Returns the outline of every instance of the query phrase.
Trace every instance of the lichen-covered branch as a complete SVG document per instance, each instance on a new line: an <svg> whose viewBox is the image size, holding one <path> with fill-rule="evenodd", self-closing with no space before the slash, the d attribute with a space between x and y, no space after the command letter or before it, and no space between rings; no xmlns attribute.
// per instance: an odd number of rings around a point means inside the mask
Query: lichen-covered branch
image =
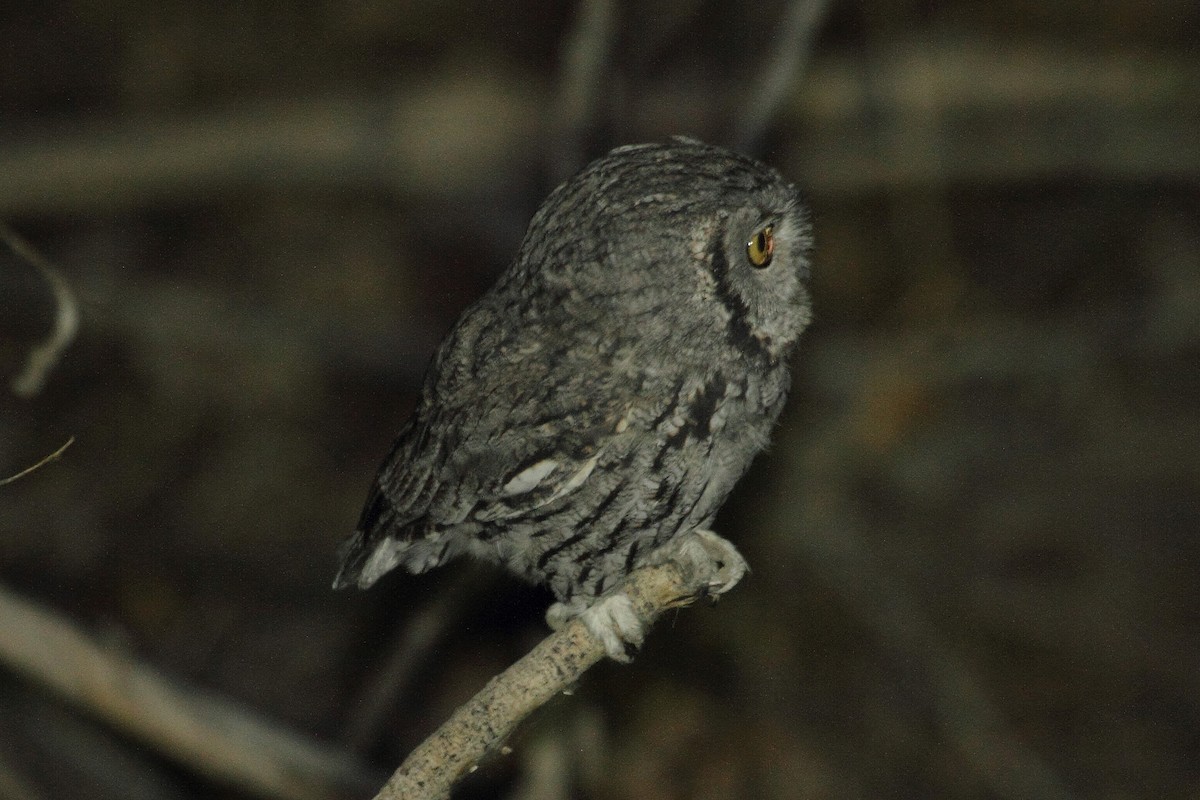
<svg viewBox="0 0 1200 800"><path fill-rule="evenodd" d="M546 638L529 653L491 681L411 753L379 793L375 800L446 800L453 785L501 745L521 721L560 692L568 689L592 666L605 656L604 647L577 618ZM689 584L678 566L668 563L636 570L627 578L624 589L643 624L648 626L666 610L690 603L704 587Z"/></svg>

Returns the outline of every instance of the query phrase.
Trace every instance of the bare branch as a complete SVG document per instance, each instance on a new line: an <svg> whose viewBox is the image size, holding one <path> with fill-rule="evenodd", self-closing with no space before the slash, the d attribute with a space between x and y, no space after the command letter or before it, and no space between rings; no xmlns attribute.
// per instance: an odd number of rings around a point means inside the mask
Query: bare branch
<svg viewBox="0 0 1200 800"><path fill-rule="evenodd" d="M37 268L52 289L56 310L54 326L48 338L31 349L24 368L10 383L11 390L18 396L28 398L39 393L51 371L74 338L79 326L78 304L70 287L55 266L6 224L0 221L0 237L16 255Z"/></svg>
<svg viewBox="0 0 1200 800"><path fill-rule="evenodd" d="M101 647L72 623L0 587L0 661L134 737L213 778L265 796L290 800L327 800L355 796L372 783L372 776L351 757L263 720L222 696L176 685L156 671L119 652Z"/></svg>
<svg viewBox="0 0 1200 800"><path fill-rule="evenodd" d="M454 784L474 768L490 753L497 749L524 718L558 694L570 688L584 672L604 657L606 651L577 618L542 641L524 657L497 676L409 755L374 800L447 800ZM647 626L669 609L689 604L702 586L689 584L677 565L668 563L631 572L623 587L640 619Z"/></svg>
<svg viewBox="0 0 1200 800"><path fill-rule="evenodd" d="M65 443L56 450L32 465L15 474L0 480L0 486L5 486L39 469L49 463L58 459L75 441L75 437L72 434Z"/></svg>

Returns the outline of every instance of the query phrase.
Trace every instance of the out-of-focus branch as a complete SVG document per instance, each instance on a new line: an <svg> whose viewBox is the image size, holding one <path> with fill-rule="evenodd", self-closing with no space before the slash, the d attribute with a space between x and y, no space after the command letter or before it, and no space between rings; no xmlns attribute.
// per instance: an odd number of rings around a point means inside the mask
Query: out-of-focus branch
<svg viewBox="0 0 1200 800"><path fill-rule="evenodd" d="M580 0L575 25L565 40L560 81L553 123L550 172L554 184L564 180L581 167L586 156L585 148L587 133L595 126L602 81L611 59L616 30L617 12L615 0Z"/></svg>
<svg viewBox="0 0 1200 800"><path fill-rule="evenodd" d="M57 137L0 142L0 213L61 211L68 209L111 209L175 200L191 201L247 186L288 187L377 186L406 193L450 196L476 190L481 181L518 173L532 159L546 91L543 77L454 72L406 84L402 92L317 97L294 101L262 102L195 115L113 120Z"/></svg>
<svg viewBox="0 0 1200 800"><path fill-rule="evenodd" d="M374 800L448 800L452 786L500 745L522 720L557 694L570 688L587 670L605 656L604 647L577 618L543 640L523 658L497 676L409 755ZM674 563L635 570L625 581L624 588L638 616L647 626L669 609L685 605L698 595L702 585L692 585Z"/></svg>
<svg viewBox="0 0 1200 800"><path fill-rule="evenodd" d="M6 759L0 756L0 800L45 800L44 795L31 785L12 764L8 763Z"/></svg>
<svg viewBox="0 0 1200 800"><path fill-rule="evenodd" d="M1073 796L1061 778L1036 750L1025 743L988 694L969 663L942 640L926 612L907 587L881 567L859 535L852 531L823 532L814 529L797 538L806 558L826 583L840 593L877 640L896 651L899 659L924 675L939 730L944 734L947 746L957 752L983 781L992 796L1014 800L1070 800Z"/></svg>
<svg viewBox="0 0 1200 800"><path fill-rule="evenodd" d="M756 153L767 128L787 98L790 89L797 84L810 60L816 33L829 5L828 0L790 0L782 25L774 39L776 46L766 61L756 82L749 93L750 101L736 117L738 121L733 140L735 148L748 153Z"/></svg>
<svg viewBox="0 0 1200 800"><path fill-rule="evenodd" d="M332 311L313 309L304 317L234 301L216 291L181 283L144 279L120 284L118 292L103 284L83 282L80 287L95 299L97 310L92 324L103 334L117 336L149 354L187 352L205 354L220 353L242 364L285 362L299 369L331 370L386 379L415 388L419 386L430 355L437 343L430 330L436 330L436 321L410 317L398 321L393 328L382 332L350 326L335 317ZM165 370L174 370L173 355L166 361L152 361ZM229 387L240 397L241 387Z"/></svg>
<svg viewBox="0 0 1200 800"><path fill-rule="evenodd" d="M789 81L778 106L780 127L796 144L770 159L816 193L853 193L951 180L983 184L1084 175L1099 179L1195 179L1200 172L1200 67L1186 59L1155 53L1108 55L1063 49L963 41L893 47L882 53L816 57L802 82ZM538 157L540 120L552 101L552 89L540 75L446 75L411 86L394 95L324 98L230 109L205 116L121 122L35 141L0 142L0 214L140 206L151 202L186 200L252 186L376 187L412 195L453 196L473 192L484 179L493 182L528 174ZM646 138L677 133L682 108L699 132L720 130L724 110L711 103L714 86L646 81L639 82L625 125ZM899 152L894 127L925 113L940 120L935 146L915 153Z"/></svg>
<svg viewBox="0 0 1200 800"><path fill-rule="evenodd" d="M782 167L816 191L838 193L964 183L982 186L1037 180L1086 178L1094 180L1194 180L1200 176L1200 97L1185 88L1200 80L1200 66L1191 61L1146 53L1103 55L1065 49L960 42L925 46L919 44L890 46L866 58L817 60L809 78L783 110L783 126L802 128L801 145L782 157ZM937 119L935 131L923 124L915 136L909 128L914 120Z"/></svg>
<svg viewBox="0 0 1200 800"><path fill-rule="evenodd" d="M290 800L327 800L361 795L373 781L371 774L348 755L315 743L260 718L221 696L176 685L149 667L123 654L101 647L69 622L0 588L0 663L46 686L63 699L98 716L119 729L212 778L265 796Z"/></svg>
<svg viewBox="0 0 1200 800"><path fill-rule="evenodd" d="M56 308L54 325L50 334L45 340L30 349L24 368L11 382L11 389L17 396L28 398L37 394L64 351L74 338L79 326L79 315L78 306L71 288L54 265L6 224L0 221L0 238L16 255L36 268L50 286L53 293Z"/></svg>
<svg viewBox="0 0 1200 800"><path fill-rule="evenodd" d="M442 586L431 601L403 618L402 627L357 697L349 706L354 711L346 726L345 740L360 752L367 751L390 720L398 701L410 688L415 675L439 640L443 638L453 621L461 617L462 608L477 595L480 576L471 571L461 572L455 582Z"/></svg>
<svg viewBox="0 0 1200 800"><path fill-rule="evenodd" d="M1016 724L1005 716L972 662L948 643L916 591L878 555L865 529L853 524L836 528L792 517L783 507L771 511L763 525L792 533L781 537L845 603L871 634L913 678L927 698L942 744L969 765L985 787L987 796L1012 800L1071 800L1075 796L1070 786L1038 749L1027 742ZM998 352L1015 354L1008 365L968 344L944 348L937 332L898 337L889 350L874 346L872 356L888 369L903 363L903 373L949 393L958 376L1045 369L1045 361L1036 357L1041 343L1024 332L1012 332L1009 325L981 323L963 342L1005 339ZM804 465L790 474L805 474L807 492L848 502L849 496L824 486L845 481L856 460L843 449L821 446L833 442L853 441L863 421L853 411L824 421L818 444L805 447ZM861 520L858 509L842 508L836 516L844 520ZM853 395L839 392L838 402L853 407ZM1060 332L1045 337L1062 347ZM1020 607L1003 606L1009 615L1020 615Z"/></svg>

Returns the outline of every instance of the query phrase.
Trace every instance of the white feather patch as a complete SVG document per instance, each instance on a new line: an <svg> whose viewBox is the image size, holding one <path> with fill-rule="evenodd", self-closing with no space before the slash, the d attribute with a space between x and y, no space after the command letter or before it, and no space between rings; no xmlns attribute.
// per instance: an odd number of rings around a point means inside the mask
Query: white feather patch
<svg viewBox="0 0 1200 800"><path fill-rule="evenodd" d="M529 492L537 486L558 466L558 462L551 459L545 459L526 468L516 475L501 488L501 493L509 496Z"/></svg>
<svg viewBox="0 0 1200 800"><path fill-rule="evenodd" d="M404 551L408 547L407 543L389 537L382 540L375 548L361 570L359 581L360 586L367 586L373 583L398 564Z"/></svg>
<svg viewBox="0 0 1200 800"><path fill-rule="evenodd" d="M591 474L599 460L599 453L589 459L582 467L549 498L546 502L554 500L578 488Z"/></svg>

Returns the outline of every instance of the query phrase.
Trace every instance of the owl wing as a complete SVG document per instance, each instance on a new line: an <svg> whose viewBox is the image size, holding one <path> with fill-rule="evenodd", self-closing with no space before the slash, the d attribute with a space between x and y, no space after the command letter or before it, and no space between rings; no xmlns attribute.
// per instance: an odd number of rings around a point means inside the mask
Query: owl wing
<svg viewBox="0 0 1200 800"><path fill-rule="evenodd" d="M354 533L338 549L339 569L333 583L334 588L343 588L354 584L365 589L392 568L403 561L413 542L412 534L422 516L420 495L428 491L429 478L420 479L422 463L430 464L435 453L422 454L424 425L417 414L411 417L398 436L373 481ZM416 469L406 471L405 464L414 465Z"/></svg>
<svg viewBox="0 0 1200 800"><path fill-rule="evenodd" d="M583 357L556 346L548 347L490 375L486 369L476 377L488 389L469 406L456 409L455 431L461 433L448 451L428 512L442 525L492 525L518 519L578 489L609 454L622 407L609 375L592 364L571 362Z"/></svg>
<svg viewBox="0 0 1200 800"><path fill-rule="evenodd" d="M610 453L622 411L621 391L612 376L592 363L574 363L581 350L568 341L525 329L524 335L480 348L468 316L444 345L432 367L419 408L401 432L377 476L354 534L340 549L342 566L334 586L368 585L400 563L415 573L424 571L456 555L462 549L461 538L449 535L447 531L474 533L521 518L581 487ZM464 351L488 353L487 357L468 359Z"/></svg>
<svg viewBox="0 0 1200 800"><path fill-rule="evenodd" d="M613 426L582 423L585 418L599 421L595 408L583 408L572 417L583 424L568 431L547 423L530 427L521 424L520 415L506 418L512 426L499 435L465 441L438 457L439 444L431 443L416 419L402 433L373 484L354 534L339 549L341 567L333 585L338 588L354 584L365 588L399 564L415 574L426 571L459 554L466 547L462 534L472 535L520 519L580 488L609 454Z"/></svg>

